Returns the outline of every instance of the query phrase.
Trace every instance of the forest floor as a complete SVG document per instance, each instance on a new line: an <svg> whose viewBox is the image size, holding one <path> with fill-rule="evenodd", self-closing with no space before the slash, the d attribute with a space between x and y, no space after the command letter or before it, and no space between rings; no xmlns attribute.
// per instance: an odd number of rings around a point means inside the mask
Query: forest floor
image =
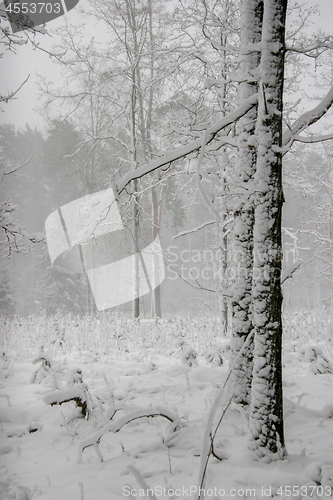
<svg viewBox="0 0 333 500"><path fill-rule="evenodd" d="M158 346L152 340L154 333L151 327L148 336L135 338L132 331L131 341L117 338L117 348L103 349L66 342L64 332L46 340L41 352L41 338L33 340L33 331L18 339L8 334L1 340L5 352L1 360L0 411L0 499L12 500L108 500L149 498L162 499L197 499L201 446L209 410L228 372L228 341L217 338L198 344L198 336L186 337L180 341L173 325L163 330ZM205 498L216 500L226 498L333 498L333 400L332 341L295 334L284 342L284 359L285 436L288 453L286 460L267 463L253 460L247 446L249 434L247 416L239 407L231 404L222 422L215 441L216 450L223 460L210 457L205 480ZM86 448L80 455L80 444L109 422L113 412L117 410L111 421L117 422L131 412L142 409L152 413L157 409L162 412L178 415L180 420L176 431L165 417L139 418L126 425L118 432L107 431L100 439L97 452L93 446ZM74 401L52 406L46 402L58 395L58 403L62 400L61 394L74 388L84 388L88 406L89 418L71 418L76 405ZM220 353L225 360L219 367Z"/></svg>

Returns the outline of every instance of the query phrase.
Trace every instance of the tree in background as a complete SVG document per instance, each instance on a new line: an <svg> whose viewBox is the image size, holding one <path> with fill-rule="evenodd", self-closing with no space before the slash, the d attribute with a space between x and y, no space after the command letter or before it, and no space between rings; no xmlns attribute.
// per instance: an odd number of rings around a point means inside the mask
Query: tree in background
<svg viewBox="0 0 333 500"><path fill-rule="evenodd" d="M40 182L43 177L41 166L41 145L43 140L41 134L27 126L25 131L16 131L13 126L5 125L0 127L0 142L1 185L0 224L1 233L0 240L0 249L9 255L12 253L27 252L33 244L43 241L42 233L37 234L39 221L43 220L44 214L43 210L44 202L44 196L42 182L34 183L31 174L34 169L40 169L37 175ZM33 207L31 200L39 199L39 205ZM29 189L29 196L26 194Z"/></svg>
<svg viewBox="0 0 333 500"><path fill-rule="evenodd" d="M285 164L287 185L292 192L299 196L298 205L298 217L292 228L288 228L294 238L294 244L290 251L292 257L296 251L301 265L298 280L303 286L315 286L315 292L311 302L316 303L323 301L328 304L332 304L333 266L333 188L332 165L332 147L329 143L317 146L309 151L299 147L295 149L289 160Z"/></svg>
<svg viewBox="0 0 333 500"><path fill-rule="evenodd" d="M148 161L156 155L162 143L161 135L155 133L159 126L162 130L161 102L169 101L171 89L168 84L175 69L180 62L174 48L177 44L169 30L170 18L165 14L162 1L144 0L127 0L120 2L91 2L87 15L96 17L106 31L107 45L92 41L87 44L81 38L79 31L64 30L61 50L66 49L66 54L62 59L63 68L69 83L65 89L54 89L51 84L43 89L47 97L47 106L51 109L61 102L66 113L76 120L84 139L84 145L90 159L95 155L88 192L96 190L96 170L100 160L96 152L100 147L111 152L104 178L98 187L109 186L119 178L119 173L136 169L138 162ZM156 237L160 231L162 208L165 190L165 173L160 172L141 182L136 181L130 197L123 195L119 201L123 208L124 222L133 232L134 250L137 255L139 237L150 239ZM160 291L158 286L154 291L153 303L154 315L160 317L162 313ZM140 317L140 301L138 296L134 301L134 317ZM151 205L140 195L147 190L151 191ZM152 229L149 236L145 234L149 225Z"/></svg>
<svg viewBox="0 0 333 500"><path fill-rule="evenodd" d="M15 313L16 307L16 303L15 296L11 280L7 269L3 268L5 269L0 269L0 315L11 316Z"/></svg>
<svg viewBox="0 0 333 500"><path fill-rule="evenodd" d="M59 309L68 312L72 304L74 311L83 313L89 310L87 290L87 285L80 276L63 277L60 273L52 270L43 235L44 223L48 215L61 204L69 203L74 198L82 173L79 167L81 158L72 156L80 143L80 136L69 122L59 122L54 121L48 131L48 137L44 138L39 132L28 127L23 130L17 130L11 126L0 127L0 149L2 158L7 166L2 184L2 195L10 200L2 205L6 208L4 216L1 211L3 236L3 249L11 258L2 260L2 266L7 275L15 295L17 311L21 313L45 310L55 312ZM30 160L26 165L20 160L28 156ZM9 211L13 205L13 212ZM15 167L21 164L21 168ZM12 173L6 176L6 172Z"/></svg>

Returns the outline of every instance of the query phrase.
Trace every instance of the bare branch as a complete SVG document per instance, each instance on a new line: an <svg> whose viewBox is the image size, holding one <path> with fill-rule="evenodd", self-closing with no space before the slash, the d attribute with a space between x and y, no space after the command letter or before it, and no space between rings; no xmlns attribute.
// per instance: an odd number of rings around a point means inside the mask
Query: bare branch
<svg viewBox="0 0 333 500"><path fill-rule="evenodd" d="M29 80L30 76L30 73L28 76L23 82L16 90L11 92L11 93L6 96L0 95L0 102L3 102L8 103L10 99L14 98L14 97L28 80Z"/></svg>
<svg viewBox="0 0 333 500"><path fill-rule="evenodd" d="M232 295L226 293L221 290L215 290L203 287L198 281L197 279L194 279L198 286L194 286L193 284L188 281L182 276L174 269L172 270L187 284L193 288L197 290L201 290L206 291L213 293L217 293L225 297L232 298ZM213 221L216 222L216 221L217 220Z"/></svg>
<svg viewBox="0 0 333 500"><path fill-rule="evenodd" d="M300 262L292 268L281 281L281 285L286 281L291 278L296 271L300 268L301 264L301 262Z"/></svg>
<svg viewBox="0 0 333 500"><path fill-rule="evenodd" d="M13 170L9 171L5 171L3 174L3 176L6 175L14 174L15 173L19 170L25 166L29 163L33 156L33 154L32 153L28 160L16 167Z"/></svg>

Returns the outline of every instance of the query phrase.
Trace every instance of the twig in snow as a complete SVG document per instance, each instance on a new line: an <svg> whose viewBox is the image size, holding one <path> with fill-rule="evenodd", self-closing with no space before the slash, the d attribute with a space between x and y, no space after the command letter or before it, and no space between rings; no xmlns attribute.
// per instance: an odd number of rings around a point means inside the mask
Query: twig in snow
<svg viewBox="0 0 333 500"><path fill-rule="evenodd" d="M170 475L172 475L172 471L171 462L170 450L168 446L167 447L168 457L169 465L169 469Z"/></svg>
<svg viewBox="0 0 333 500"><path fill-rule="evenodd" d="M122 427L135 420L140 418L144 418L161 416L172 422L174 431L180 426L179 417L168 410L169 409L158 407L140 410L136 410L125 416L120 418L115 422L111 422L98 431L93 435L91 437L84 440L80 443L78 451L78 462L82 463L82 454L86 447L93 446L102 463L104 460L99 450L98 445L103 435L108 432L113 432L115 433L120 431Z"/></svg>
<svg viewBox="0 0 333 500"><path fill-rule="evenodd" d="M73 387L63 390L59 390L55 392L49 393L44 396L44 402L52 406L57 405L61 405L68 402L73 401L75 402L77 407L80 408L80 415L76 414L77 417L88 418L88 414L87 399L85 392L78 387Z"/></svg>

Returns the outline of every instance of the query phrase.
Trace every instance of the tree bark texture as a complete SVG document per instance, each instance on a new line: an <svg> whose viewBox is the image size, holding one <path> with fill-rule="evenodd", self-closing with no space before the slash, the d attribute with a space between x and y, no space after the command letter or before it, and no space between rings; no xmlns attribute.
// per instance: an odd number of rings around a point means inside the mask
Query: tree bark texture
<svg viewBox="0 0 333 500"><path fill-rule="evenodd" d="M265 0L264 5L261 65L257 126L256 130L257 152L257 170L255 176L255 188L257 195L255 213L254 241L253 296L253 321L255 330L254 343L254 358L251 405L249 422L251 434L250 447L256 458L276 459L283 458L286 454L284 439L282 387L282 308L281 275L282 259L281 220L283 199L282 184L282 154L280 150L282 143L282 118L285 44L285 24L287 0Z"/></svg>
<svg viewBox="0 0 333 500"><path fill-rule="evenodd" d="M236 276L234 286L232 304L233 320L232 351L234 359L241 349L247 337L251 333L253 326L251 317L252 295L253 245L254 213L254 200L250 197L242 203L234 215L234 236L233 247L234 267ZM256 150L252 140L254 136L257 116L257 106L251 110L238 121L236 129L238 150L236 164L236 173L238 180L243 186L252 181L256 170ZM262 33L263 0L243 0L241 4L241 47L245 48L252 44L260 44ZM234 400L238 403L248 405L251 399L251 388L253 361L253 342L251 342L235 365L233 372L233 382ZM260 62L260 54L257 50L242 55L241 70L243 76L254 76ZM247 99L257 93L258 85L255 76L252 81L244 81L239 88L239 99Z"/></svg>

